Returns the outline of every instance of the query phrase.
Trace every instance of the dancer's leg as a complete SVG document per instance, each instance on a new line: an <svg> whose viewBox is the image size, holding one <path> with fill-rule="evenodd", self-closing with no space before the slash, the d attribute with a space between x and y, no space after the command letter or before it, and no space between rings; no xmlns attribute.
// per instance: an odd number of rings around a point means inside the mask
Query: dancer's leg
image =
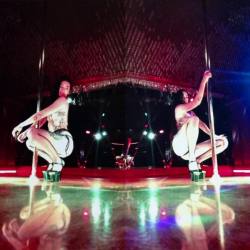
<svg viewBox="0 0 250 250"><path fill-rule="evenodd" d="M36 147L36 149L38 153L38 155L42 157L44 159L49 163L52 163L53 161L50 156L51 155L49 155L45 152ZM32 141L28 140L27 139L26 144L27 148L33 152L34 152L35 148L35 147L32 143Z"/></svg>
<svg viewBox="0 0 250 250"><path fill-rule="evenodd" d="M216 149L216 154L218 154L224 151L228 146L228 141L226 137L222 137L221 139L217 139L215 143ZM197 156L197 162L200 163L201 163L206 160L212 157L212 149L210 144L210 149L206 152L202 154L198 155Z"/></svg>
<svg viewBox="0 0 250 250"><path fill-rule="evenodd" d="M198 138L199 130L199 118L195 116L189 119L187 126L186 133L188 141L189 157L189 161L196 161L196 158L195 151Z"/></svg>
<svg viewBox="0 0 250 250"><path fill-rule="evenodd" d="M195 151L195 155L198 163L200 163L210 158L211 158L212 154L211 142L212 141L208 140L201 143L197 144ZM215 144L216 142L216 153L218 154L224 151L228 146L228 141L226 137L221 137L220 139L216 139ZM184 158L182 159L189 160L189 154L187 154L181 157Z"/></svg>
<svg viewBox="0 0 250 250"><path fill-rule="evenodd" d="M197 117L191 117L179 130L178 132L175 136L173 140L172 145L173 149L176 154L184 159L189 161L189 170L192 171L198 170L198 165L196 161L196 157L195 152L198 136L199 130L199 118Z"/></svg>
<svg viewBox="0 0 250 250"><path fill-rule="evenodd" d="M27 135L29 142L28 144L31 144L32 146L37 148L40 153L43 152L44 152L44 154L42 153L41 156L50 161L47 162L61 162L61 159L58 154L55 147L53 145L54 138L45 130L32 128L28 133ZM47 157L44 155L45 154L47 155Z"/></svg>

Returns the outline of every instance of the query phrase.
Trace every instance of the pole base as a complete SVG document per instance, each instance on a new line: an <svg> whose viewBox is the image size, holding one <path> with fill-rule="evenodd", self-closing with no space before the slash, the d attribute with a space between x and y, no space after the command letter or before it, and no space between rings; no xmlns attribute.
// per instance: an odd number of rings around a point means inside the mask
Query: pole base
<svg viewBox="0 0 250 250"><path fill-rule="evenodd" d="M223 182L223 181L219 174L217 173L218 174L213 174L213 175L210 179L209 181L214 184L219 184Z"/></svg>
<svg viewBox="0 0 250 250"><path fill-rule="evenodd" d="M35 185L39 183L40 181L38 177L34 175L31 174L29 177L28 182L30 184Z"/></svg>

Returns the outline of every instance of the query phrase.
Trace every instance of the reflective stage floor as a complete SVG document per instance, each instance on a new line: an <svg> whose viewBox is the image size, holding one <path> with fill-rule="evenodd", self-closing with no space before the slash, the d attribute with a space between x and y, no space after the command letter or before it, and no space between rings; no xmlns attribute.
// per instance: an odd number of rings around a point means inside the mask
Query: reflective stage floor
<svg viewBox="0 0 250 250"><path fill-rule="evenodd" d="M67 249L71 250L92 249L112 250L117 249L131 250L190 249L214 249L250 249L249 235L250 231L250 177L244 177L223 177L221 184L212 184L209 178L201 182L192 182L186 178L168 178L164 177L152 178L146 178L131 182L120 182L99 178L83 178L79 180L63 180L58 184L42 182L42 180L36 185L28 184L28 178L0 177L0 216L1 228L0 249L33 249L52 250Z"/></svg>

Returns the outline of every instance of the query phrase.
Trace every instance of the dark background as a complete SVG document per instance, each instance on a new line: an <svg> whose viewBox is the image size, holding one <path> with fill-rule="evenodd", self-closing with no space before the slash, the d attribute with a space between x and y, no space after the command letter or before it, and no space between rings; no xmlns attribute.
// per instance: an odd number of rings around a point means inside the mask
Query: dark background
<svg viewBox="0 0 250 250"><path fill-rule="evenodd" d="M214 102L216 133L226 133L230 142L230 147L220 158L221 163L245 165L249 163L250 135L248 126L250 118L249 105L249 87L250 65L249 61L250 25L250 1L216 0L207 1L206 16L203 10L203 1L199 0L182 1L152 0L88 0L80 1L0 0L0 81L1 85L0 98L0 137L2 141L0 148L0 165L5 166L30 164L31 156L24 145L16 143L11 137L12 128L36 110L37 93L40 85L43 105L45 105L56 80L62 75L69 75L75 85L87 86L91 83L96 84L94 89L89 88L82 107L72 106L69 127L75 139L75 149L71 157L67 158L67 165L77 166L79 151L82 147L88 166L109 166L113 164L112 142L126 143L128 136L140 143L136 158L136 166L163 166L162 160L166 160L165 153L169 148L171 132L171 105L165 100L174 91L173 87L193 90L197 88L205 69L204 48L204 19L207 20L208 51L211 61L211 68L213 73L212 88ZM156 133L162 128L166 133L157 136L155 141L151 143L141 136L146 121ZM97 131L101 126L107 130L108 136L97 146L91 135L86 135L85 130ZM207 122L207 107L205 99L197 112ZM122 76L128 79L120 79L119 84L114 85L104 84L111 79ZM45 59L42 71L38 67L43 48L45 52ZM164 89L154 87L155 82L168 86ZM175 166L184 164L174 157L172 161ZM147 86L137 79L143 79L149 82ZM202 134L200 140L206 138ZM149 116L145 116L146 111Z"/></svg>

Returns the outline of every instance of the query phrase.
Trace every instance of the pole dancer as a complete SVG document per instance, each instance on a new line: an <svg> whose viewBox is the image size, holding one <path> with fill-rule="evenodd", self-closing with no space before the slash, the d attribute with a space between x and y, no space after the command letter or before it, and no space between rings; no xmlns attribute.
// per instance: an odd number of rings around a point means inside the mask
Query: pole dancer
<svg viewBox="0 0 250 250"><path fill-rule="evenodd" d="M70 82L67 80L61 80L59 89L58 93L58 97L52 104L38 112L32 115L27 119L22 122L15 127L12 132L12 136L22 143L26 140L26 144L28 148L32 151L37 150L39 156L45 159L49 164L47 171L44 171L44 178L49 181L59 181L61 171L65 163L62 158L69 156L73 150L73 140L72 136L68 130L68 117L69 103L67 98L69 94L70 90ZM41 128L48 121L48 131ZM29 126L27 129L22 132L23 128ZM34 127L38 122L39 128Z"/></svg>
<svg viewBox="0 0 250 250"><path fill-rule="evenodd" d="M177 131L172 142L172 147L175 153L182 158L189 161L188 167L193 181L194 174L196 174L203 179L204 175L198 173L202 171L200 165L201 163L211 157L212 157L214 178L219 178L217 159L217 155L225 150L228 146L228 141L225 135L215 135L212 98L209 80L212 76L210 69L210 59L208 51L207 27L206 0L203 0L204 22L204 33L205 55L205 61L207 70L204 73L198 92L191 103L187 93L183 90L179 90L176 95L175 108L175 118L177 127ZM192 110L201 104L201 103L206 87L207 87L208 114L209 122L209 127L202 121L198 118ZM210 140L197 144L199 129L200 129L210 136Z"/></svg>
<svg viewBox="0 0 250 250"><path fill-rule="evenodd" d="M202 99L204 95L205 88L209 80L212 76L211 71L205 71L198 91L195 97L191 101L186 91L180 90L176 93L175 104L175 118L176 122L177 132L174 136L172 143L172 147L175 154L179 156L183 159L189 161L188 166L191 176L194 174L198 174L201 172L201 168L200 164L212 156L212 148L210 140L205 141L198 144L197 143L199 132L200 129L211 137L211 131L208 126L192 111L201 104ZM227 138L223 135L215 135L217 153L221 153L227 148L228 144Z"/></svg>

